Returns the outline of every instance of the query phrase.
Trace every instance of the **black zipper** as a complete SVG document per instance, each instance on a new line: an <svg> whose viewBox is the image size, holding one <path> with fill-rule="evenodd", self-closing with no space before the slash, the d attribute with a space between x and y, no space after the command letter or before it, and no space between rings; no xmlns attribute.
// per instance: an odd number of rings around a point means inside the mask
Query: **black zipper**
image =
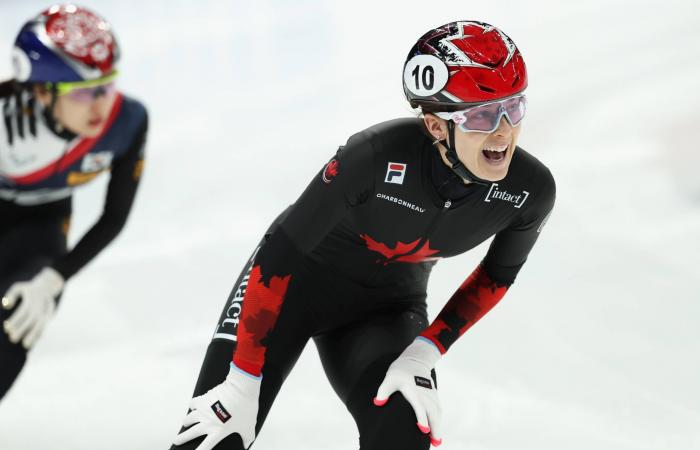
<svg viewBox="0 0 700 450"><path fill-rule="evenodd" d="M452 203L450 200L446 200L442 208L438 212L432 220L423 236L415 247L406 253L395 255L388 259L386 262L387 263L394 261L399 258L412 255L420 250L428 239L429 239L431 234L434 230L443 214L451 207Z"/></svg>

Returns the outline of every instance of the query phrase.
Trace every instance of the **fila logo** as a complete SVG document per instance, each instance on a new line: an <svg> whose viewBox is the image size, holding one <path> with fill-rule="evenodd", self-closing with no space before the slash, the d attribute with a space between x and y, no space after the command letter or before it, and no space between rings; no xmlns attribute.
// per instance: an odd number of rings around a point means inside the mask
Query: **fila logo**
<svg viewBox="0 0 700 450"><path fill-rule="evenodd" d="M491 202L491 200L500 200L508 202L513 203L515 208L521 208L527 199L529 195L529 191L522 191L522 194L514 195L516 194L511 194L504 190L499 190L498 183L493 183L490 187L488 192L484 200L486 202Z"/></svg>
<svg viewBox="0 0 700 450"><path fill-rule="evenodd" d="M401 163L389 162L388 165L385 180L386 183L403 184L405 174L407 166L405 163Z"/></svg>

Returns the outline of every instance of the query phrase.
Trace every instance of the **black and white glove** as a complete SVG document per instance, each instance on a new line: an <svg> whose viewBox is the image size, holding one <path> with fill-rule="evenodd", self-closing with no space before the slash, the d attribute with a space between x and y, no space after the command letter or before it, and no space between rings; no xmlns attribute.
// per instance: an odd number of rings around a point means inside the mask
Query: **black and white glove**
<svg viewBox="0 0 700 450"><path fill-rule="evenodd" d="M257 420L259 396L262 376L256 377L240 369L231 363L229 374L223 382L203 395L193 398L190 403L190 410L183 422L184 427L192 426L178 435L174 441L174 445L181 445L206 434L206 438L195 450L210 450L226 437L234 433L239 433L245 448L249 448L255 438L255 428Z"/></svg>
<svg viewBox="0 0 700 450"><path fill-rule="evenodd" d="M429 340L419 336L402 353L390 366L374 400L375 406L383 406L394 392L400 392L412 407L416 415L418 428L425 434L430 433L431 444L436 447L442 443L440 427L441 415L441 410L436 387L431 376L431 372L441 355L437 347Z"/></svg>
<svg viewBox="0 0 700 450"><path fill-rule="evenodd" d="M37 340L55 312L57 298L63 289L65 281L61 274L52 268L45 267L29 281L14 283L4 295L2 299L2 307L8 310L13 308L21 298L19 306L3 324L4 329L12 343L17 343L21 340L24 347L29 350Z"/></svg>

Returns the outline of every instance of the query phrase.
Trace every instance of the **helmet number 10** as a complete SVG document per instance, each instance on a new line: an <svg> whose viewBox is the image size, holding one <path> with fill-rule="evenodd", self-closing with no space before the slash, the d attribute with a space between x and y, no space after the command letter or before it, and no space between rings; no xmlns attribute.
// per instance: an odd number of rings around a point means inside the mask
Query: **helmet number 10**
<svg viewBox="0 0 700 450"><path fill-rule="evenodd" d="M404 86L406 90L417 96L424 97L432 96L443 89L447 83L449 76L448 69L444 62L435 56L427 54L420 54L412 57L406 64L404 68Z"/></svg>
<svg viewBox="0 0 700 450"><path fill-rule="evenodd" d="M428 91L432 90L434 83L434 70L432 66L425 66L422 71L422 75L420 77L421 82L422 80L423 88L424 90ZM421 71L421 65L416 65L412 73L415 79L415 87L416 91L421 90L421 86L419 85L419 75Z"/></svg>

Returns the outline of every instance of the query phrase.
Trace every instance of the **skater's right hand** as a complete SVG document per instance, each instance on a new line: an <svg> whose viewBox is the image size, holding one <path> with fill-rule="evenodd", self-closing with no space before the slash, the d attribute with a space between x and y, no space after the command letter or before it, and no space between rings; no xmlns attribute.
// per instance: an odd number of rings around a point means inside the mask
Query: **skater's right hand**
<svg viewBox="0 0 700 450"><path fill-rule="evenodd" d="M27 349L31 348L37 340L55 312L56 306L56 299L63 289L65 281L61 274L52 268L45 267L29 281L23 282L17 282L12 285L2 298L2 308L9 310L15 307L16 303L21 299L20 303L12 314L2 325L12 343L17 343L21 340L23 346Z"/></svg>
<svg viewBox="0 0 700 450"><path fill-rule="evenodd" d="M237 432L241 437L244 447L248 448L255 439L255 428L257 419L259 395L262 376L258 377L248 374L231 363L229 374L223 382L203 395L193 398L190 403L190 410L183 422L183 426L190 427L176 436L173 442L178 446L186 443L198 437L206 435L206 438L195 450L210 450L226 437Z"/></svg>

